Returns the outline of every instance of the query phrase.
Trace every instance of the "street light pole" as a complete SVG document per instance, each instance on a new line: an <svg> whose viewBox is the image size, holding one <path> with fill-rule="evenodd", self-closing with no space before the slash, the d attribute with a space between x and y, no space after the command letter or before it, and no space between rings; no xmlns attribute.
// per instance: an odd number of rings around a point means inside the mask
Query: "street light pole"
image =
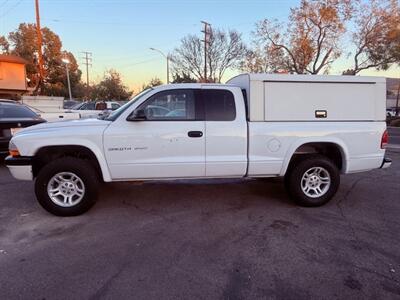
<svg viewBox="0 0 400 300"><path fill-rule="evenodd" d="M169 81L169 56L166 57L167 65L167 84L171 83Z"/></svg>
<svg viewBox="0 0 400 300"><path fill-rule="evenodd" d="M149 49L155 51L159 53L166 58L167 72L167 84L169 84L170 83L169 78L169 63L170 59L169 55L165 55L163 51L153 48L151 48Z"/></svg>
<svg viewBox="0 0 400 300"><path fill-rule="evenodd" d="M69 95L69 100L72 100L72 96L70 80L68 65L70 61L66 58L63 58L62 60L65 65L66 69L67 79Z"/></svg>

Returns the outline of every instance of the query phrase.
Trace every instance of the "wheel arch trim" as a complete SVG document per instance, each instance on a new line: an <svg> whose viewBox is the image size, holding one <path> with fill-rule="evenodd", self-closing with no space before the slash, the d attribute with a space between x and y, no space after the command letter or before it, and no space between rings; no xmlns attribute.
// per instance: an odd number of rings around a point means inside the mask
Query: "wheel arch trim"
<svg viewBox="0 0 400 300"><path fill-rule="evenodd" d="M280 173L280 176L284 176L289 166L291 160L297 149L304 145L312 143L331 144L335 145L340 151L342 158L342 168L341 173L347 173L348 164L347 159L349 156L349 152L344 142L338 138L326 137L318 137L317 140L314 136L309 138L304 138L297 140L291 144L286 153L282 166Z"/></svg>
<svg viewBox="0 0 400 300"><path fill-rule="evenodd" d="M72 146L85 148L92 153L95 158L96 158L99 165L102 177L105 182L109 182L112 181L110 172L105 158L101 150L93 143L87 140L81 140L81 141L74 139L74 142L67 141L63 143L59 143L55 142L47 141L47 143L40 146L35 149L33 156L37 155L39 151L46 148L57 147L67 147Z"/></svg>

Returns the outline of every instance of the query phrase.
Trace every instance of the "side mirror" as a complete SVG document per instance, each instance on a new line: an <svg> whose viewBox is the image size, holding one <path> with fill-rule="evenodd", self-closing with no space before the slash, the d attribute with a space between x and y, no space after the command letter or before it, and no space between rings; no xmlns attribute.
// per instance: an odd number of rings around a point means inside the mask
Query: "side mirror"
<svg viewBox="0 0 400 300"><path fill-rule="evenodd" d="M143 121L147 120L147 117L144 110L142 109L138 109L140 110L136 110L127 117L127 121Z"/></svg>

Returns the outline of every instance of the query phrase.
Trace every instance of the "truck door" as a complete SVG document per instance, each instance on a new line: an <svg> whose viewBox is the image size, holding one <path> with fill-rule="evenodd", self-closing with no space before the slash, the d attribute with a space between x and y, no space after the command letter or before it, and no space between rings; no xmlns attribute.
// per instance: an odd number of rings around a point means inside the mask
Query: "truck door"
<svg viewBox="0 0 400 300"><path fill-rule="evenodd" d="M205 107L205 118L206 122L205 126L206 138L206 176L211 177L222 177L229 176L240 177L246 175L247 165L247 123L244 103L242 94L240 90L235 88L227 89L216 86L204 86L202 89L203 99Z"/></svg>
<svg viewBox="0 0 400 300"><path fill-rule="evenodd" d="M205 124L203 116L203 108L200 89L172 89L156 93L139 106L135 111L143 110L145 114L145 120L137 121L128 121L124 119L119 122L114 122L109 126L104 135L104 149L113 179L175 178L186 177L205 177Z"/></svg>

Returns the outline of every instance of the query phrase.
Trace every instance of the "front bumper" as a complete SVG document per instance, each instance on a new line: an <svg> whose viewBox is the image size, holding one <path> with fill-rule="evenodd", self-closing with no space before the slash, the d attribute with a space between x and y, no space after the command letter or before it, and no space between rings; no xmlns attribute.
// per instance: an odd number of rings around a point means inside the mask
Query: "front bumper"
<svg viewBox="0 0 400 300"><path fill-rule="evenodd" d="M5 160L5 164L9 169L13 177L19 180L24 180L29 181L33 180L32 167L32 158L30 157L14 157L8 156Z"/></svg>
<svg viewBox="0 0 400 300"><path fill-rule="evenodd" d="M382 169L389 168L391 166L392 162L393 161L389 158L386 158L386 156L383 160L380 168Z"/></svg>

